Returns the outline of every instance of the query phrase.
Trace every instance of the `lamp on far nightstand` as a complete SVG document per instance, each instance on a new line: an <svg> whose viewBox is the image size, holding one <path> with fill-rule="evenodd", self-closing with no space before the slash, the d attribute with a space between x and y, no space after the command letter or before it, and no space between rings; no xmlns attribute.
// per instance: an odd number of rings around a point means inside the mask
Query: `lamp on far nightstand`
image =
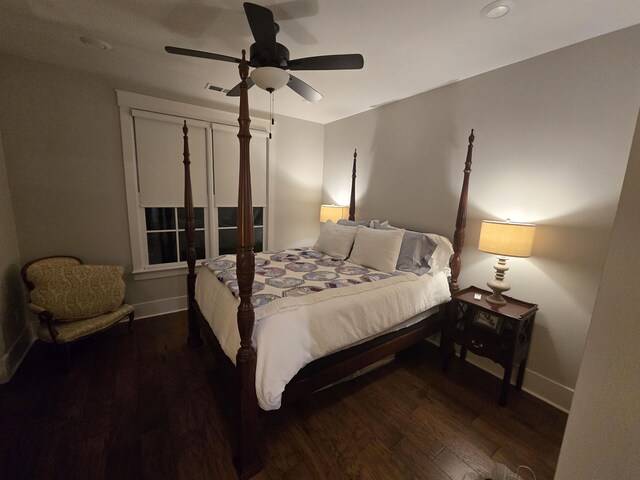
<svg viewBox="0 0 640 480"><path fill-rule="evenodd" d="M509 290L511 286L504 280L505 272L509 269L506 265L507 257L527 257L531 256L532 247L535 230L535 225L531 224L506 222L483 220L480 233L479 250L497 255L498 263L493 267L496 271L495 279L486 282L494 293L486 298L487 302L499 306L506 304L506 300L502 297L502 293Z"/></svg>
<svg viewBox="0 0 640 480"><path fill-rule="evenodd" d="M331 219L335 224L339 220L348 218L349 212L349 206L331 205L321 205L320 217L320 221L324 223Z"/></svg>

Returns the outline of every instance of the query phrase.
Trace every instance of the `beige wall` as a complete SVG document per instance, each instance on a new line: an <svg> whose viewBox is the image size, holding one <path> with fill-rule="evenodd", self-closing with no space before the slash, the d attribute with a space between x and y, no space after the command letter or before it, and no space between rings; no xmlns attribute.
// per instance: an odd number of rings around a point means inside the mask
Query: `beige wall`
<svg viewBox="0 0 640 480"><path fill-rule="evenodd" d="M469 129L477 129L461 285L483 286L492 275L494 258L477 250L480 221L485 218L530 221L539 225L531 259L512 259L507 277L512 284L512 296L540 304L524 387L568 409L580 362L602 271L633 132L640 94L640 29L639 25L509 66L326 125L323 201L348 202L351 153L356 146L359 152L357 217L387 219L400 226L452 235ZM480 362L488 368L501 372L491 361Z"/></svg>
<svg viewBox="0 0 640 480"><path fill-rule="evenodd" d="M127 82L0 54L0 129L3 133L8 181L12 191L15 222L20 251L12 261L19 265L36 257L57 254L72 254L89 263L109 263L125 265L127 288L127 301L136 305L153 305L159 300L186 296L185 278L179 276L135 282L130 273L132 269L126 205L119 114L115 90L120 89L215 108L228 109L212 102L208 104ZM275 190L276 195L275 243L281 246L297 244L317 235L317 211L321 194L323 125L282 117L282 127L278 133L277 154L283 160L276 164ZM293 229L291 220L301 220L301 229Z"/></svg>
<svg viewBox="0 0 640 480"><path fill-rule="evenodd" d="M277 117L276 130L276 187L273 193L275 197L275 225L276 239L272 249L313 245L319 233L319 207L321 199L322 185L324 129L323 125L285 117Z"/></svg>
<svg viewBox="0 0 640 480"><path fill-rule="evenodd" d="M640 269L640 194L640 119L639 115L616 217L604 272L598 293L571 411L566 430L555 478L559 480L581 480L589 478L604 480L633 479L640 478L640 456L637 449L640 443L640 377L637 372L640 361Z"/></svg>
<svg viewBox="0 0 640 480"><path fill-rule="evenodd" d="M22 263L37 257L58 254L76 255L88 263L111 263L124 265L127 272L131 271L131 263L119 119L115 90L118 86L107 79L84 73L18 58L5 56L0 60L3 66L0 76L0 127L3 133L8 176L13 196L16 224ZM187 290L180 276L144 282L134 282L128 272L127 277L127 301L134 303L148 302L155 299L182 295Z"/></svg>
<svg viewBox="0 0 640 480"><path fill-rule="evenodd" d="M24 352L24 343L28 344L31 340L24 310L25 305L20 275L20 254L13 210L13 204L10 191L1 136L0 137L0 281L0 384L8 380L20 359L21 347Z"/></svg>

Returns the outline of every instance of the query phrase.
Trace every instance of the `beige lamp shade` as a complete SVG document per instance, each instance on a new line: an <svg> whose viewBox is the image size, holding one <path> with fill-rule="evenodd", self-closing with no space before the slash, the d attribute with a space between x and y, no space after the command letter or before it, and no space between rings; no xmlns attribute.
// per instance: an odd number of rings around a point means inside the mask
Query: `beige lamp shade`
<svg viewBox="0 0 640 480"><path fill-rule="evenodd" d="M531 224L492 221L484 220L482 222L478 250L497 255L512 257L527 257L531 256L532 247L535 231L535 225Z"/></svg>
<svg viewBox="0 0 640 480"><path fill-rule="evenodd" d="M320 222L327 222L329 219L335 223L339 220L348 218L349 212L349 206L329 205L321 205L320 218Z"/></svg>

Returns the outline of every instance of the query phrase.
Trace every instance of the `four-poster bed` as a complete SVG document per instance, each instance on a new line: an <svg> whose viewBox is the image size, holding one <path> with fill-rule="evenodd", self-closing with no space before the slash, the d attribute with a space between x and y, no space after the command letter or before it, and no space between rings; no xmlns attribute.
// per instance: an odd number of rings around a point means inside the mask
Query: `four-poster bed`
<svg viewBox="0 0 640 480"><path fill-rule="evenodd" d="M228 339L216 337L196 298L196 289L193 205L191 191L188 134L186 123L184 129L185 203L188 273L187 277L189 346L202 344L201 331L206 337L222 363L235 369L238 386L240 423L239 434L239 449L236 466L240 478L249 478L263 468L257 450L258 414L259 407L256 389L256 374L257 356L252 339L256 322L256 313L252 301L256 264L254 252L253 221L249 159L250 125L247 91L248 66L244 50L239 68L241 80L240 87L239 127L240 157L237 239L238 250L235 265L235 303L229 299L228 305L237 306L237 330L230 333L239 336L239 346L234 363L228 347ZM309 362L288 381L278 401L285 404L296 400L421 341L441 329L440 314L414 320L402 329L393 328L382 330L375 336L363 336L362 341L353 343ZM449 293L459 290L457 281L460 270L460 260L464 239L468 186L474 137L471 131L464 170L464 177L457 215L452 257L450 263L450 281L447 285L444 273L446 295L429 307L429 312L441 310L446 303ZM349 220L355 220L355 186L357 153L354 152ZM373 290L355 294L375 296L378 291ZM386 281L394 282L398 279L387 278L379 283ZM223 295L232 298L226 291ZM291 342L292 338L287 337L286 341ZM380 278L379 272L373 271Z"/></svg>

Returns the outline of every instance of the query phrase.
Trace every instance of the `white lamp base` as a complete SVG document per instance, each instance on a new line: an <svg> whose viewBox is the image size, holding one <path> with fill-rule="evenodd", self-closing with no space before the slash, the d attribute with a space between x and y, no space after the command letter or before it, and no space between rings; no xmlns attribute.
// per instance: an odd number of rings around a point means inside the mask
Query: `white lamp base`
<svg viewBox="0 0 640 480"><path fill-rule="evenodd" d="M506 304L506 300L502 297L502 293L510 290L511 286L504 280L505 272L509 269L506 265L506 257L498 257L498 263L493 267L496 271L495 279L488 281L487 284L493 291L492 295L485 298L487 302L493 305L502 306Z"/></svg>

